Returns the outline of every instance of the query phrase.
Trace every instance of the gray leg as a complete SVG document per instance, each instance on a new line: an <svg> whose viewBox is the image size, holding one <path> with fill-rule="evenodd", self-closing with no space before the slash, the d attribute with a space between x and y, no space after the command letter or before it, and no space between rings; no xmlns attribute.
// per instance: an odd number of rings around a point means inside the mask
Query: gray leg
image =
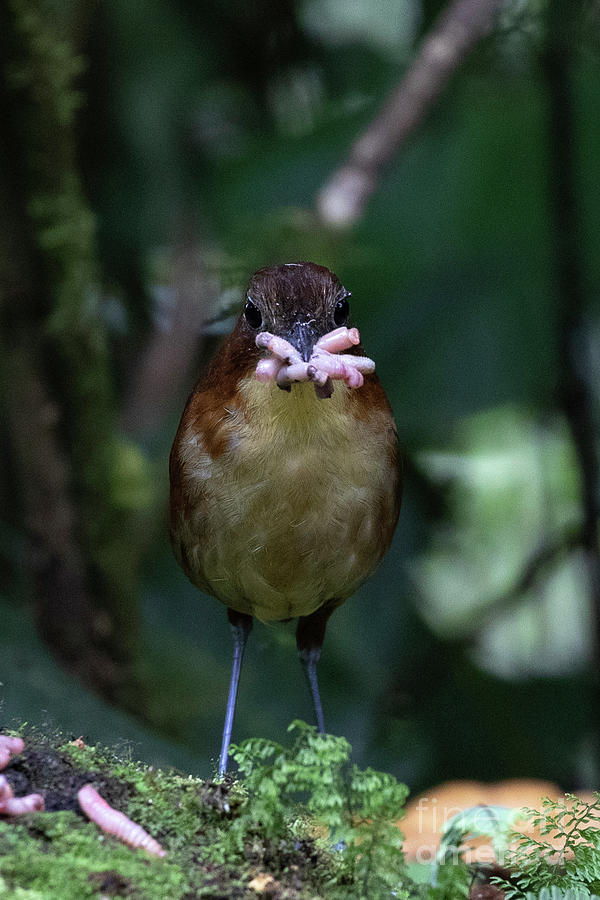
<svg viewBox="0 0 600 900"><path fill-rule="evenodd" d="M315 721L319 733L324 734L325 732L323 712L318 683L317 674L317 665L321 653L320 648L312 648L312 649L300 651L300 658L307 681L313 704Z"/></svg>
<svg viewBox="0 0 600 900"><path fill-rule="evenodd" d="M219 775L222 776L226 773L229 747L231 740L232 730L240 675L244 651L248 636L252 628L252 617L229 609L228 616L232 632L234 644L232 669L226 708L226 713L219 764Z"/></svg>
<svg viewBox="0 0 600 900"><path fill-rule="evenodd" d="M332 600L309 616L299 618L296 633L296 639L298 651L308 684L313 705L315 720L319 733L325 733L324 720L317 677L317 664L320 658L327 622L329 617L335 608L339 605L339 601Z"/></svg>

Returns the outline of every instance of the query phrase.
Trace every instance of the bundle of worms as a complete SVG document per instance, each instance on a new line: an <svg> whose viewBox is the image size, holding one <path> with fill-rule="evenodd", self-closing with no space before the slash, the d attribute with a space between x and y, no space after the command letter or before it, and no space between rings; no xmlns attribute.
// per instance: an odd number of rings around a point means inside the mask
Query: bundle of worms
<svg viewBox="0 0 600 900"><path fill-rule="evenodd" d="M313 382L318 398L328 398L333 394L333 380L342 380L350 388L360 388L364 382L363 375L375 372L375 362L368 357L345 354L341 356L337 355L340 351L357 346L360 342L359 329L342 326L324 335L316 342L309 360L305 362L296 348L288 340L267 332L261 332L256 337L256 346L267 351L272 355L260 360L256 366L255 377L261 382L274 381L280 387L287 390L293 382Z"/></svg>
<svg viewBox="0 0 600 900"><path fill-rule="evenodd" d="M163 857L166 853L159 843L146 832L142 827L131 820L123 813L111 807L91 784L87 784L78 791L78 801L82 810L89 819L100 827L102 831L115 837L131 847L140 848L153 855ZM32 794L19 798L14 797L12 789L5 776L0 775L0 815L17 816L33 812L43 811L45 807L44 798L39 794ZM21 753L25 747L22 738L0 735L0 770L4 769L9 763L12 756ZM78 738L77 746L83 746L83 742Z"/></svg>

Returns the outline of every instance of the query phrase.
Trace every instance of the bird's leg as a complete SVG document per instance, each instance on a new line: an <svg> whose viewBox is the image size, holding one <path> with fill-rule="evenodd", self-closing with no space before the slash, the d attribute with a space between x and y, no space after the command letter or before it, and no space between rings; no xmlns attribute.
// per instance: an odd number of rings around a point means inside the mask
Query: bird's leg
<svg viewBox="0 0 600 900"><path fill-rule="evenodd" d="M329 617L338 604L338 601L332 601L308 616L299 617L296 633L297 648L307 681L312 700L316 725L319 733L325 733L324 719L317 677L317 665L320 658L327 622Z"/></svg>
<svg viewBox="0 0 600 900"><path fill-rule="evenodd" d="M226 708L226 713L219 764L219 775L224 775L227 768L228 753L231 737L240 675L244 651L248 636L252 628L253 622L251 616L228 608L228 615L234 643L232 669Z"/></svg>
<svg viewBox="0 0 600 900"><path fill-rule="evenodd" d="M320 658L321 652L321 648L314 647L300 652L300 658L307 681L313 704L314 716L318 731L321 735L325 733L324 719L317 676L317 664Z"/></svg>

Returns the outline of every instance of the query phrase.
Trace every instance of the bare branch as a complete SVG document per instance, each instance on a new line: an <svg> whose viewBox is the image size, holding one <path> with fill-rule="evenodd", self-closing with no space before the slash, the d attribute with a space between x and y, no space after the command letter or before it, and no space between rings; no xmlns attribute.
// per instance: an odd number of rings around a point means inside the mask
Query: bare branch
<svg viewBox="0 0 600 900"><path fill-rule="evenodd" d="M491 31L495 16L503 0L454 0L438 19L429 35L425 38L413 63L380 111L353 145L346 163L334 173L318 195L317 207L322 220L328 224L348 227L360 218L368 200L376 188L382 170L421 121L462 61L481 39Z"/></svg>

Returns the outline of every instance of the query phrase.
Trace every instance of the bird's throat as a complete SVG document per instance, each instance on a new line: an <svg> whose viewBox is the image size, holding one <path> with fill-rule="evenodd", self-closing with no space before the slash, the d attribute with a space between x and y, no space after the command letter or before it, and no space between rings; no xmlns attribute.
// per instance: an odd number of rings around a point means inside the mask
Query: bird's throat
<svg viewBox="0 0 600 900"><path fill-rule="evenodd" d="M289 392L281 389L273 383L268 384L260 383L253 377L247 377L240 385L240 394L243 403L246 420L258 428L273 432L272 439L277 441L277 435L283 437L282 432L302 441L337 432L346 433L351 424L348 420L350 392L343 383L336 382L332 397L324 399L317 397L314 386L309 383L292 384Z"/></svg>

